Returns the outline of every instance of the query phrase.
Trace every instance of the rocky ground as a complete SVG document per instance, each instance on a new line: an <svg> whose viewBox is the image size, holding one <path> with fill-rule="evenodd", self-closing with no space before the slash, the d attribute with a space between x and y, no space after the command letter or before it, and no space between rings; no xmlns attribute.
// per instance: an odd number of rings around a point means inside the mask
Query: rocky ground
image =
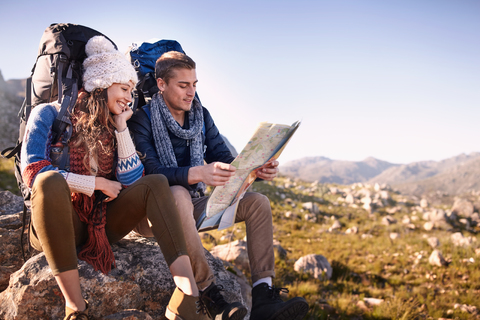
<svg viewBox="0 0 480 320"><path fill-rule="evenodd" d="M480 193L472 192L456 198L440 195L427 198L420 198L405 196L385 185L354 184L347 186L307 182L281 177L272 182L256 182L252 188L269 196L273 210L276 263L275 285L288 288L290 296L304 296L311 306L307 319L480 319L480 284L479 213ZM152 258L141 260L135 252L154 252L155 258L161 255L157 247L148 240L131 237L113 248L118 261L129 261L117 264L117 270L107 277L90 270L89 266L80 262L84 291L97 302L107 293L113 292L106 309L100 302L93 304L98 315L112 314L110 319L120 319L119 309L135 309L137 319L162 319L162 313L174 284L166 274L156 286L149 285L155 268ZM20 310L47 310L52 314L61 314L58 295L42 254L36 255L22 267L19 239L21 198L3 191L0 195L0 236L3 252L0 262L0 315L7 319L19 319ZM216 276L229 284L230 299L242 299L247 306L251 306L248 259L244 225L239 224L227 230L202 233L207 256L216 269ZM162 288L161 293L147 291L153 288ZM46 315L38 314L39 320Z"/></svg>

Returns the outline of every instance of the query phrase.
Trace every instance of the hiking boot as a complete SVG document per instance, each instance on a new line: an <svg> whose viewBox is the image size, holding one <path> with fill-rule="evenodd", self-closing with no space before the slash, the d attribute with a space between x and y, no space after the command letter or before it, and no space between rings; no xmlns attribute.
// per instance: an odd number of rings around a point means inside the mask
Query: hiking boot
<svg viewBox="0 0 480 320"><path fill-rule="evenodd" d="M210 317L215 320L242 320L246 314L247 310L241 303L237 302L230 303L226 302L224 298L220 292L223 290L223 286L212 283L203 291L201 291L200 297L207 308Z"/></svg>
<svg viewBox="0 0 480 320"><path fill-rule="evenodd" d="M267 283L262 283L252 288L252 307L250 320L300 320L305 316L308 311L309 306L304 298L298 297L293 298L285 302L280 297L280 292L288 293L288 289L271 287Z"/></svg>
<svg viewBox="0 0 480 320"><path fill-rule="evenodd" d="M191 296L185 294L177 287L174 292L170 300L165 313L165 317L170 320L208 320L210 319L207 313L206 307L198 296L197 297Z"/></svg>
<svg viewBox="0 0 480 320"><path fill-rule="evenodd" d="M86 309L82 311L75 311L69 308L70 307L65 307L65 312L66 316L65 316L64 320L91 320L93 319L88 316L88 303L85 299Z"/></svg>

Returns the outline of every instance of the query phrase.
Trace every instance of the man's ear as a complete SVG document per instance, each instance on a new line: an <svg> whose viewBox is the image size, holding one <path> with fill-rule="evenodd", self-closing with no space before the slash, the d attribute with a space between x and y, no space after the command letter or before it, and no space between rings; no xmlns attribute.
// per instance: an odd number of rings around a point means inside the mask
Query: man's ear
<svg viewBox="0 0 480 320"><path fill-rule="evenodd" d="M157 78L157 87L159 88L160 92L163 92L165 90L165 86L166 84L164 80L160 78Z"/></svg>

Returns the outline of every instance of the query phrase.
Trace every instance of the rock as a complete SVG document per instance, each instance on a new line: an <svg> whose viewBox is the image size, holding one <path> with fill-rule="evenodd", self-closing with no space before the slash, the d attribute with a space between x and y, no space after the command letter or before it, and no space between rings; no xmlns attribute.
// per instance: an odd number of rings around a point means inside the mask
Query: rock
<svg viewBox="0 0 480 320"><path fill-rule="evenodd" d="M309 210L308 211L314 214L318 214L319 212L319 208L317 204L312 202L307 202L302 204L302 208L305 210Z"/></svg>
<svg viewBox="0 0 480 320"><path fill-rule="evenodd" d="M474 207L473 203L465 199L456 199L452 207L452 212L460 216L466 217L470 217L474 212Z"/></svg>
<svg viewBox="0 0 480 320"><path fill-rule="evenodd" d="M438 238L434 237L431 237L427 239L428 244L434 249L440 246L440 243Z"/></svg>
<svg viewBox="0 0 480 320"><path fill-rule="evenodd" d="M214 257L223 260L232 262L235 266L241 270L250 270L247 248L247 243L243 240L238 240L222 245L218 245L211 249L210 252Z"/></svg>
<svg viewBox="0 0 480 320"><path fill-rule="evenodd" d="M365 302L367 306L377 306L383 303L384 301L384 299L370 298L364 298L364 302Z"/></svg>
<svg viewBox="0 0 480 320"><path fill-rule="evenodd" d="M441 209L433 209L433 210L426 212L423 215L423 219L427 221L437 222L444 221L446 222L447 218L445 211Z"/></svg>
<svg viewBox="0 0 480 320"><path fill-rule="evenodd" d="M22 254L20 240L21 230L13 230L0 228L0 234L1 246L2 254L0 254L0 292L4 290L8 287L9 279L10 275L19 269L20 269L24 262ZM26 242L26 237L24 237L24 241ZM28 246L23 246L26 248Z"/></svg>
<svg viewBox="0 0 480 320"><path fill-rule="evenodd" d="M153 318L147 313L137 310L124 310L124 311L111 315L101 318L101 320L153 320Z"/></svg>
<svg viewBox="0 0 480 320"><path fill-rule="evenodd" d="M459 218L459 222L464 225L465 225L465 227L467 230L471 228L470 221L468 219L464 218L460 219Z"/></svg>
<svg viewBox="0 0 480 320"><path fill-rule="evenodd" d="M470 216L470 217L473 222L475 222L475 224L478 224L480 221L480 217L479 213L475 212Z"/></svg>
<svg viewBox="0 0 480 320"><path fill-rule="evenodd" d="M390 193L389 195L388 191L383 190L379 192L379 195L380 199L384 200L388 201L386 200L391 200Z"/></svg>
<svg viewBox="0 0 480 320"><path fill-rule="evenodd" d="M459 309L464 312L472 314L478 314L478 310L477 307L469 305L463 304L455 304L454 307L454 309Z"/></svg>
<svg viewBox="0 0 480 320"><path fill-rule="evenodd" d="M394 214L400 211L401 211L401 207L397 206L395 207L387 208L386 211L388 214Z"/></svg>
<svg viewBox="0 0 480 320"><path fill-rule="evenodd" d="M424 229L427 231L431 231L434 227L434 223L430 221L426 222L424 225Z"/></svg>
<svg viewBox="0 0 480 320"><path fill-rule="evenodd" d="M331 266L327 259L324 256L315 254L311 254L304 256L297 260L294 265L294 270L298 272L304 272L312 274L315 278L320 279L330 279L333 271Z"/></svg>
<svg viewBox="0 0 480 320"><path fill-rule="evenodd" d="M434 250L430 256L429 259L429 263L432 265L439 266L439 267L448 265L448 264L439 250Z"/></svg>
<svg viewBox="0 0 480 320"><path fill-rule="evenodd" d="M416 228L415 224L411 223L410 223L406 225L407 228L411 230L415 230Z"/></svg>
<svg viewBox="0 0 480 320"><path fill-rule="evenodd" d="M347 234L357 234L358 232L358 227L356 226L352 226L354 227L349 228L344 232Z"/></svg>
<svg viewBox="0 0 480 320"><path fill-rule="evenodd" d="M390 233L390 238L391 240L395 240L399 238L399 234L394 232Z"/></svg>
<svg viewBox="0 0 480 320"><path fill-rule="evenodd" d="M390 216L384 216L382 219L382 224L387 226L393 224L395 224L397 221L394 217Z"/></svg>
<svg viewBox="0 0 480 320"><path fill-rule="evenodd" d="M349 204L353 204L355 203L355 199L353 195L351 194L347 194L345 198L345 203Z"/></svg>
<svg viewBox="0 0 480 320"><path fill-rule="evenodd" d="M304 215L304 217L305 221L310 222L316 223L317 221L317 216L315 214L311 213L308 213Z"/></svg>
<svg viewBox="0 0 480 320"><path fill-rule="evenodd" d="M332 195L335 195L340 193L339 189L335 187L330 187L329 190Z"/></svg>
<svg viewBox="0 0 480 320"><path fill-rule="evenodd" d="M224 266L226 270L228 270L233 276L236 281L239 285L240 287L243 300L245 302L245 306L247 306L251 311L252 301L251 286L245 275L236 266L231 263L227 261L222 261Z"/></svg>
<svg viewBox="0 0 480 320"><path fill-rule="evenodd" d="M288 219L297 219L298 217L299 216L291 211L287 211L286 213L285 211L285 217Z"/></svg>
<svg viewBox="0 0 480 320"><path fill-rule="evenodd" d="M474 240L473 239L477 240L476 239L471 237L464 237L462 233L461 232L457 232L451 235L451 239L452 243L456 246L470 246Z"/></svg>
<svg viewBox="0 0 480 320"><path fill-rule="evenodd" d="M371 203L364 203L362 207L369 213L372 213L373 211L373 207Z"/></svg>
<svg viewBox="0 0 480 320"><path fill-rule="evenodd" d="M122 310L131 309L139 310L147 313L154 319L164 319L165 308L175 287L172 277L159 247L154 240L142 238L131 238L122 240L112 246L116 259L116 268L106 275L94 270L90 265L80 260L78 265L84 297L89 301L91 315L96 318L117 313ZM63 298L42 252L28 260L19 271L12 274L9 286L4 292L0 293L0 318L5 320L22 319L63 319L64 311ZM207 259L214 272L216 283L224 287L224 296L227 301L238 301L243 302L240 292L240 287L230 272L226 271L221 262L205 251Z"/></svg>
<svg viewBox="0 0 480 320"><path fill-rule="evenodd" d="M420 207L423 208L428 208L429 205L427 200L424 198L422 198L420 202Z"/></svg>
<svg viewBox="0 0 480 320"><path fill-rule="evenodd" d="M23 213L23 198L15 195L7 191L0 191L0 240L2 253L0 256L0 292L8 288L9 278L11 274L20 269L24 262L21 245L21 231L22 224L21 217ZM27 258L34 254L38 253L33 248L29 254L28 249L28 243L25 230L23 240L23 244L25 252Z"/></svg>
<svg viewBox="0 0 480 320"><path fill-rule="evenodd" d="M17 196L12 193L8 191L0 191L0 219L4 216L8 216L13 214L17 214L23 211L23 197ZM4 228L6 227L0 224L0 227Z"/></svg>
<svg viewBox="0 0 480 320"><path fill-rule="evenodd" d="M338 220L334 220L333 224L332 225L329 229L329 232L331 232L335 230L341 229L342 225L341 224Z"/></svg>

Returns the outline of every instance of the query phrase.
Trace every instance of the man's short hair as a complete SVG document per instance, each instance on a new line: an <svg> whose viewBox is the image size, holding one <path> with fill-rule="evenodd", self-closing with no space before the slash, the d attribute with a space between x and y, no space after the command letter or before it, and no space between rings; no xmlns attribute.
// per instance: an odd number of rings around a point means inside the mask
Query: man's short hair
<svg viewBox="0 0 480 320"><path fill-rule="evenodd" d="M196 64L191 58L184 54L180 52L176 51L170 51L163 54L157 59L155 67L155 77L156 79L160 78L168 84L168 82L173 75L173 69L183 68L191 70L196 68Z"/></svg>

